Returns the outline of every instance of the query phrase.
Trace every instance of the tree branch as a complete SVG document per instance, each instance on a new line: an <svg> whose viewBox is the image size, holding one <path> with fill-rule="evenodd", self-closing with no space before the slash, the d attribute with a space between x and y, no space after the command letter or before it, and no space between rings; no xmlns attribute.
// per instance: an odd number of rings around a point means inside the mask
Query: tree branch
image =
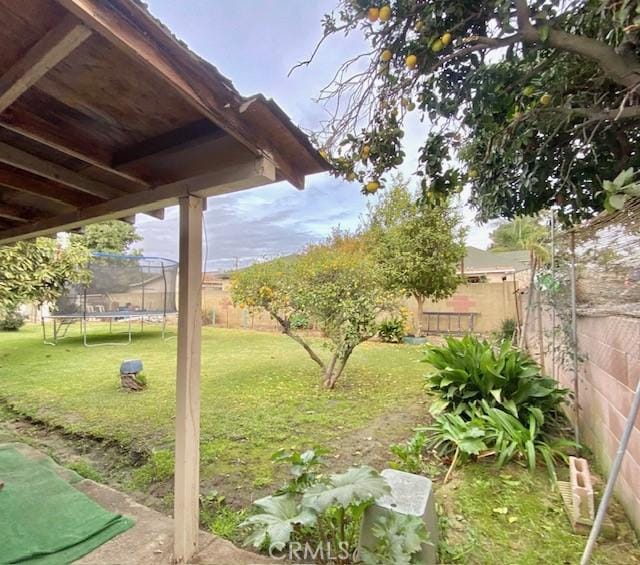
<svg viewBox="0 0 640 565"><path fill-rule="evenodd" d="M269 310L269 314L281 325L284 333L302 346L314 362L320 366L322 370L326 370L326 366L322 359L317 355L305 340L291 331L289 322L284 318L275 312Z"/></svg>
<svg viewBox="0 0 640 565"><path fill-rule="evenodd" d="M574 35L558 29L550 29L547 44L552 47L579 55L591 60L598 64L603 71L614 81L629 88L635 88L640 82L640 61L634 56L619 55L614 48L601 41L584 36ZM538 31L534 27L535 37L532 42L540 42ZM528 36L532 35L525 32L525 41L529 40Z"/></svg>
<svg viewBox="0 0 640 565"><path fill-rule="evenodd" d="M543 111L558 112L572 116L583 117L588 119L589 123L593 122L614 121L640 118L640 104L619 109L611 110L603 110L595 108L578 108L556 107L544 109Z"/></svg>

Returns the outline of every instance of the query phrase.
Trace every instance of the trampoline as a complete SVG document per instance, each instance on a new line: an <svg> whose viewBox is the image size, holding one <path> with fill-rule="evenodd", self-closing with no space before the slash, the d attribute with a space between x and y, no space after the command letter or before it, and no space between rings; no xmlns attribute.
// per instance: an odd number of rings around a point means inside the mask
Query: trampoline
<svg viewBox="0 0 640 565"><path fill-rule="evenodd" d="M50 313L41 315L44 344L57 345L59 341L68 337L70 329L77 324L85 347L113 345L127 345L132 343L135 326L142 334L146 323L160 325L162 340L171 339L167 334L167 320L171 317L177 317L176 295L178 263L165 258L94 253L88 267L91 276L88 285L70 285L54 305L50 305ZM89 343L89 327L90 323L101 323L103 327L107 324L109 335L124 335L124 339L109 342ZM47 336L47 326L52 326L51 335Z"/></svg>

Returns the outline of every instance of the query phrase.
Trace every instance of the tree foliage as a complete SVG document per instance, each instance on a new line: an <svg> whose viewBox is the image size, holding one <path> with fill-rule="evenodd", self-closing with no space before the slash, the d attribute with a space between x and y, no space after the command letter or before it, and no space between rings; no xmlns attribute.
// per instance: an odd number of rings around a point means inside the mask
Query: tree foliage
<svg viewBox="0 0 640 565"><path fill-rule="evenodd" d="M130 252L130 247L143 239L136 230L135 226L123 221L117 220L112 220L89 225L84 230L83 235L74 235L73 237L79 241L92 252L119 254L125 254Z"/></svg>
<svg viewBox="0 0 640 565"><path fill-rule="evenodd" d="M457 273L465 254L464 238L465 230L460 225L460 218L449 206L426 206L417 201L406 184L398 179L393 187L381 197L376 205L370 206L367 224L367 233L373 257L379 265L386 288L414 297L418 303L418 311L422 313L424 301L428 299L441 300L452 295L462 280ZM421 333L420 315L417 321L417 336Z"/></svg>
<svg viewBox="0 0 640 565"><path fill-rule="evenodd" d="M531 259L536 258L543 262L549 259L549 251L546 245L549 235L547 228L535 217L521 216L500 225L490 234L491 242L489 249L496 251L514 251L525 250L530 252Z"/></svg>
<svg viewBox="0 0 640 565"><path fill-rule="evenodd" d="M68 283L88 282L89 274L86 268L89 258L88 249L73 240L64 248L55 240L47 238L39 238L35 240L21 242L7 246L0 246L0 308L10 312L23 302L35 302L39 304L56 301Z"/></svg>
<svg viewBox="0 0 640 565"><path fill-rule="evenodd" d="M373 192L385 184L385 175L405 160L402 142L407 115L416 110L430 125L417 157L426 201L437 201L467 185L471 188L471 203L477 207L480 219L526 215L556 205L560 219L567 222L588 216L603 208L606 196L601 185L627 168L640 168L640 7L631 0L490 0L482 1L456 0L341 0L337 12L325 15L323 39L336 34L361 33L371 47L367 51L344 62L320 96L332 116L318 137L338 175L363 183L363 192Z"/></svg>
<svg viewBox="0 0 640 565"><path fill-rule="evenodd" d="M280 325L285 333L301 345L322 370L324 385L329 388L334 388L356 346L375 335L377 328L376 318L380 313L393 307L394 295L383 288L376 264L366 252L363 241L359 237L336 233L325 244L311 245L302 255L256 264L235 274L232 287L232 296L235 302L253 309L261 308L267 311ZM313 319L327 338L332 357L326 363L292 321L301 318Z"/></svg>

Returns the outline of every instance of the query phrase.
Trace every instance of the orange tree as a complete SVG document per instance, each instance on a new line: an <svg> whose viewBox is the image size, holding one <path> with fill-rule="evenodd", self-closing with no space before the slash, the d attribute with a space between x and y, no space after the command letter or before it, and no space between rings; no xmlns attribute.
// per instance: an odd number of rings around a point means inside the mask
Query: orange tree
<svg viewBox="0 0 640 565"><path fill-rule="evenodd" d="M374 192L385 185L385 174L404 162L403 139L407 115L414 112L429 123L417 157L425 201L434 202L468 184L471 190L471 203L478 209L480 219L528 215L553 205L566 223L592 214L605 206L606 194L602 189L603 180L613 178L626 168L640 168L640 7L632 0L376 0L342 0L336 12L324 16L324 38L337 34L362 33L370 48L345 62L319 97L331 115L318 138L337 174L362 183L364 192Z"/></svg>
<svg viewBox="0 0 640 565"><path fill-rule="evenodd" d="M324 387L334 388L355 348L361 343L374 336L378 328L376 320L378 315L395 307L395 294L385 290L381 283L379 269L365 249L361 237L334 234L328 242L310 246L300 255L257 264L235 274L231 290L234 303L253 309L265 309L280 325L284 333L301 345L312 359L321 369ZM314 343L301 331L304 320L313 320L323 332L332 355L326 362L316 350Z"/></svg>

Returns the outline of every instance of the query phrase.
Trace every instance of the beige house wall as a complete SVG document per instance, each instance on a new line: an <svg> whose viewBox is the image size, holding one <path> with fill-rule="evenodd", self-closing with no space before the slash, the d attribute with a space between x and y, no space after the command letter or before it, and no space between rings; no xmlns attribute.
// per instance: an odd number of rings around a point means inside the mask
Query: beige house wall
<svg viewBox="0 0 640 565"><path fill-rule="evenodd" d="M424 305L424 311L429 312L459 313L461 314L476 313L474 324L474 332L487 333L498 330L505 319L517 319L516 300L520 301L519 296L515 291L513 278L511 280L495 282L479 283L472 283L461 285L451 297L438 302L426 301ZM458 326L457 316L441 317L441 327L448 330L448 320L451 319L451 327L454 331ZM416 301L412 298L408 300L407 305L410 311L413 325L418 314ZM423 330L427 330L426 321L423 321Z"/></svg>

